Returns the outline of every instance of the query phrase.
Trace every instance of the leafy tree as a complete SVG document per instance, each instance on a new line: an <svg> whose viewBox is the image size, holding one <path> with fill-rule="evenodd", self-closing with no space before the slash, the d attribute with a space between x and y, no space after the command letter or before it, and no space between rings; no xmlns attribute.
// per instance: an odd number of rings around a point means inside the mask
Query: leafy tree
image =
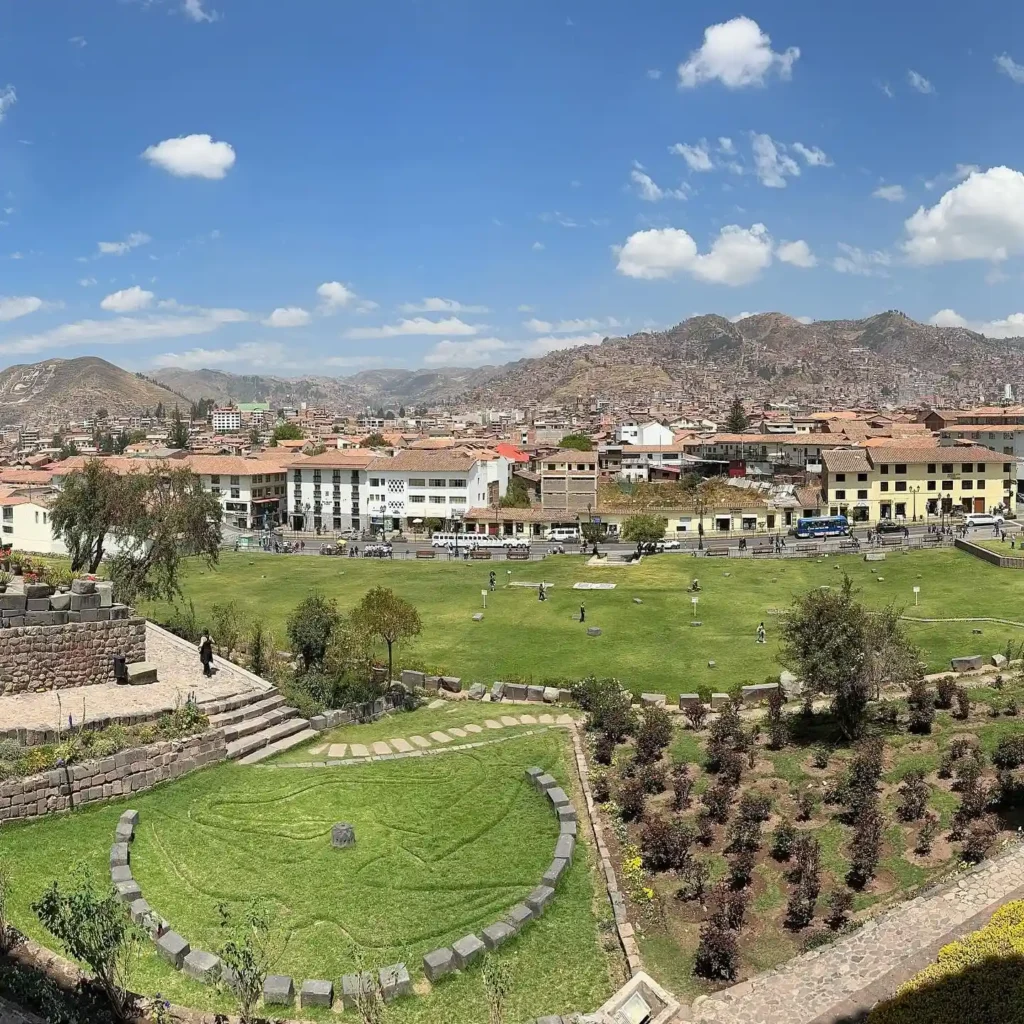
<svg viewBox="0 0 1024 1024"><path fill-rule="evenodd" d="M635 731L637 723L636 716L631 706L632 696L623 690L617 679L588 676L572 686L572 697L579 707L587 713L587 730L608 734L614 743L618 743Z"/></svg>
<svg viewBox="0 0 1024 1024"><path fill-rule="evenodd" d="M265 676L272 667L274 658L274 638L261 619L257 618L253 621L249 631L248 646L250 669L257 676Z"/></svg>
<svg viewBox="0 0 1024 1024"><path fill-rule="evenodd" d="M210 567L219 560L222 509L218 498L204 491L200 479L186 467L167 469L155 467L149 472L129 474L119 478L118 492L122 502L114 523L120 551L110 562L110 574L120 601L132 604L138 597L171 601L180 593L180 574L183 561L190 557L199 557Z"/></svg>
<svg viewBox="0 0 1024 1024"><path fill-rule="evenodd" d="M386 644L388 652L388 686L393 676L393 645L404 639L419 635L422 625L417 609L388 588L376 587L367 592L352 613L353 621L370 636L380 639Z"/></svg>
<svg viewBox="0 0 1024 1024"><path fill-rule="evenodd" d="M769 848L772 857L780 861L789 860L798 834L796 828L787 818L783 817L772 833Z"/></svg>
<svg viewBox="0 0 1024 1024"><path fill-rule="evenodd" d="M165 412L164 407L162 402L158 402L158 403L154 412L154 418L158 420L163 420L165 417Z"/></svg>
<svg viewBox="0 0 1024 1024"><path fill-rule="evenodd" d="M728 432L733 433L741 433L746 430L749 425L749 421L744 409L742 402L738 396L735 396L732 403L725 425Z"/></svg>
<svg viewBox="0 0 1024 1024"><path fill-rule="evenodd" d="M962 858L969 863L978 863L983 860L994 843L999 831L998 820L992 815L985 815L972 821L966 832L961 852Z"/></svg>
<svg viewBox="0 0 1024 1024"><path fill-rule="evenodd" d="M107 535L113 530L123 511L120 479L100 460L94 459L86 463L82 470L68 475L61 490L51 504L50 515L53 532L62 539L70 555L72 572L96 572L104 554Z"/></svg>
<svg viewBox="0 0 1024 1024"><path fill-rule="evenodd" d="M842 733L850 740L863 734L869 692L864 670L868 643L867 616L863 607L853 598L853 582L846 575L839 589L814 589L797 599L793 609L782 621L780 630L783 643L781 660L796 667L809 690L832 693L833 709Z"/></svg>
<svg viewBox="0 0 1024 1024"><path fill-rule="evenodd" d="M849 845L850 868L847 878L848 884L856 888L862 888L874 875L880 858L884 829L884 821L876 798L871 804L862 808L856 820L854 834Z"/></svg>
<svg viewBox="0 0 1024 1024"><path fill-rule="evenodd" d="M292 440L301 440L305 436L299 426L293 422L286 422L277 425L273 430L272 437L273 441Z"/></svg>
<svg viewBox="0 0 1024 1024"><path fill-rule="evenodd" d="M365 448L379 448L388 447L388 443L384 437L378 432L373 432L360 442L360 447Z"/></svg>
<svg viewBox="0 0 1024 1024"><path fill-rule="evenodd" d="M837 930L845 924L854 901L852 893L847 889L835 889L827 897L829 912L826 922L831 929Z"/></svg>
<svg viewBox="0 0 1024 1024"><path fill-rule="evenodd" d="M622 529L622 537L626 542L647 543L652 543L663 539L667 525L667 519L657 515L640 513L630 516L624 521Z"/></svg>
<svg viewBox="0 0 1024 1024"><path fill-rule="evenodd" d="M592 451L594 447L592 440L586 434L580 433L571 433L564 436L559 443L559 448L588 452Z"/></svg>
<svg viewBox="0 0 1024 1024"><path fill-rule="evenodd" d="M250 429L249 434L249 442L252 447L257 447L261 444L262 436L261 431L258 425L254 424Z"/></svg>
<svg viewBox="0 0 1024 1024"><path fill-rule="evenodd" d="M65 889L55 880L31 906L43 926L61 942L69 956L88 966L118 1019L127 1021L134 1017L133 976L140 956L144 937L141 931L130 919L126 905L112 888L99 892L84 871L74 873Z"/></svg>
<svg viewBox="0 0 1024 1024"><path fill-rule="evenodd" d="M913 851L921 856L926 856L931 852L932 844L940 829L939 819L936 815L929 813L925 818L918 835L917 841Z"/></svg>
<svg viewBox="0 0 1024 1024"><path fill-rule="evenodd" d="M531 504L529 489L523 479L513 474L509 481L506 493L499 501L499 506L503 508L529 508Z"/></svg>
<svg viewBox="0 0 1024 1024"><path fill-rule="evenodd" d="M644 817L646 802L646 791L643 780L636 775L621 779L616 792L616 801L624 820L638 820Z"/></svg>
<svg viewBox="0 0 1024 1024"><path fill-rule="evenodd" d="M689 848L695 840L695 833L682 819L668 819L656 813L645 818L640 831L640 844L645 868L653 873L679 869L687 859Z"/></svg>
<svg viewBox="0 0 1024 1024"><path fill-rule="evenodd" d="M212 638L216 644L224 653L224 657L231 659L231 655L238 646L245 632L246 626L243 614L234 600L226 603L215 603L211 608L213 634Z"/></svg>
<svg viewBox="0 0 1024 1024"><path fill-rule="evenodd" d="M250 1024L257 1019L256 1011L267 975L286 943L273 928L273 918L270 908L261 900L254 900L243 912L240 919L232 917L227 905L219 904L220 926L229 936L217 954L231 973L231 982L222 981L221 986L234 994L242 1024Z"/></svg>
<svg viewBox="0 0 1024 1024"><path fill-rule="evenodd" d="M789 740L789 726L784 713L785 698L781 686L771 692L768 698L767 717L769 732L769 747L773 750L779 750L786 746Z"/></svg>
<svg viewBox="0 0 1024 1024"><path fill-rule="evenodd" d="M326 598L321 592L313 591L296 606L288 618L286 629L293 651L299 655L302 660L304 670L308 672L323 663L333 634L339 623L340 619L335 602Z"/></svg>
<svg viewBox="0 0 1024 1024"><path fill-rule="evenodd" d="M72 440L66 440L62 442L58 456L58 461L63 461L69 458L74 457L80 454L77 444Z"/></svg>
<svg viewBox="0 0 1024 1024"><path fill-rule="evenodd" d="M700 701L689 703L684 710L684 716L687 720L694 731L701 731L706 723L709 715L708 707Z"/></svg>
<svg viewBox="0 0 1024 1024"><path fill-rule="evenodd" d="M865 681L871 695L878 699L884 687L907 687L924 674L925 666L921 659L920 650L911 642L902 619L903 608L890 604L880 611L873 613L865 619L865 656L864 663Z"/></svg>
<svg viewBox="0 0 1024 1024"><path fill-rule="evenodd" d="M167 444L169 448L176 449L186 449L189 445L189 426L182 417L179 407L176 405L173 412L171 427L167 439Z"/></svg>
<svg viewBox="0 0 1024 1024"><path fill-rule="evenodd" d="M681 811L686 809L690 806L692 788L694 781L690 774L688 765L684 763L676 763L671 770L671 783L673 795L672 806L673 811Z"/></svg>

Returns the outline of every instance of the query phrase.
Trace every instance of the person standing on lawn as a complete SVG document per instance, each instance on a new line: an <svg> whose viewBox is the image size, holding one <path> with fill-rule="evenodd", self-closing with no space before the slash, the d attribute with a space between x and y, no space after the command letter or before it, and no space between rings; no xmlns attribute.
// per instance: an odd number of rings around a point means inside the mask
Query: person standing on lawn
<svg viewBox="0 0 1024 1024"><path fill-rule="evenodd" d="M579 619L581 623L585 623L585 604L581 601L580 610L580 617Z"/></svg>

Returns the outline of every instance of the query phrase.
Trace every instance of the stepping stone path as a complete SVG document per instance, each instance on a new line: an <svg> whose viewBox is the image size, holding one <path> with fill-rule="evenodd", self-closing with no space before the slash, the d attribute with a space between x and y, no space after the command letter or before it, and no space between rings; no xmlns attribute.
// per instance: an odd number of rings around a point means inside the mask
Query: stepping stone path
<svg viewBox="0 0 1024 1024"><path fill-rule="evenodd" d="M311 749L311 753L316 754L321 754L328 749L326 745L321 745Z"/></svg>
<svg viewBox="0 0 1024 1024"><path fill-rule="evenodd" d="M412 751L413 747L410 742L402 738L396 738L389 741L390 745L397 751L401 753L407 753Z"/></svg>
<svg viewBox="0 0 1024 1024"><path fill-rule="evenodd" d="M427 748L431 746L430 741L421 736L415 735L410 737L411 742L420 748Z"/></svg>
<svg viewBox="0 0 1024 1024"><path fill-rule="evenodd" d="M464 727L467 733L479 734L483 731L482 726L475 724L468 724Z"/></svg>
<svg viewBox="0 0 1024 1024"><path fill-rule="evenodd" d="M443 699L437 698L428 704L428 709L438 709L436 708L444 707L447 702Z"/></svg>
<svg viewBox="0 0 1024 1024"><path fill-rule="evenodd" d="M467 732L464 729L456 727L449 727L448 732L453 736L460 738L464 738L467 736Z"/></svg>
<svg viewBox="0 0 1024 1024"><path fill-rule="evenodd" d="M540 724L554 724L554 717L549 714L541 714L538 720Z"/></svg>
<svg viewBox="0 0 1024 1024"><path fill-rule="evenodd" d="M522 715L520 718L520 723L524 725L533 725L537 724L537 720L534 716L530 715Z"/></svg>
<svg viewBox="0 0 1024 1024"><path fill-rule="evenodd" d="M431 739L432 739L439 743L448 743L452 741L452 737L441 731L435 731L430 734Z"/></svg>
<svg viewBox="0 0 1024 1024"><path fill-rule="evenodd" d="M510 716L501 716L501 722L502 726L516 726L520 724L519 720Z"/></svg>
<svg viewBox="0 0 1024 1024"><path fill-rule="evenodd" d="M351 744L351 757L369 757L369 750L365 745L359 744Z"/></svg>
<svg viewBox="0 0 1024 1024"><path fill-rule="evenodd" d="M377 741L372 744L372 750L375 755L384 755L394 753L386 741Z"/></svg>
<svg viewBox="0 0 1024 1024"><path fill-rule="evenodd" d="M574 720L573 717L567 714L563 714L558 716L556 720L556 724L561 725L572 725Z"/></svg>
<svg viewBox="0 0 1024 1024"><path fill-rule="evenodd" d="M499 722L492 720L494 719L489 719L484 722L487 729L493 730L497 730L503 728L503 725Z"/></svg>
<svg viewBox="0 0 1024 1024"><path fill-rule="evenodd" d="M328 750L328 757L332 759L341 759L345 757L348 746L347 744L332 744Z"/></svg>

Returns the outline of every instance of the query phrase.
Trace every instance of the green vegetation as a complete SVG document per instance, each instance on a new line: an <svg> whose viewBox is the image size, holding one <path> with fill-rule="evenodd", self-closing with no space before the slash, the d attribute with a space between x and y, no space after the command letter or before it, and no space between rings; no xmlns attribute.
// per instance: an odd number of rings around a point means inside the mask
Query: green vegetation
<svg viewBox="0 0 1024 1024"><path fill-rule="evenodd" d="M1024 640L1024 629L992 622L916 622L912 619L984 616L1023 620L1024 574L995 567L962 552L946 550L889 555L884 563L866 563L856 556L790 560L697 559L668 553L624 569L589 568L579 557L566 556L537 563L475 563L366 560L224 553L216 570L192 561L181 585L186 598L194 602L200 624L211 622L210 609L230 593L250 620L260 618L274 635L284 638L287 615L312 590L319 590L346 615L376 586L388 586L418 609L423 632L397 648L396 666L459 675L465 682L575 680L589 674L618 677L634 692L730 691L780 672L778 612L790 609L796 597L817 586L840 587L843 571L853 580L857 599L872 610L905 603L907 635L922 651L929 671L943 670L955 655L1003 652L1008 639ZM616 590L588 592L586 625L578 623L579 593L571 589L576 581L614 581ZM473 622L490 569L497 569L499 589L488 597L483 622ZM697 629L689 625L693 612L686 589L694 575L701 579ZM500 586L508 580L551 582L545 603L531 589ZM169 603L150 603L140 609L162 622L172 617ZM768 643L755 643L756 626L764 620ZM586 637L585 627L601 626L601 637ZM913 586L920 586L919 605L915 608Z"/></svg>
<svg viewBox="0 0 1024 1024"><path fill-rule="evenodd" d="M301 429L296 423L290 422L284 422L275 427L272 434L272 444L284 440L300 440L305 437Z"/></svg>
<svg viewBox="0 0 1024 1024"><path fill-rule="evenodd" d="M594 447L593 443L590 437L585 434L579 433L571 433L563 437L559 443L560 449L568 449L586 452L592 451Z"/></svg>
<svg viewBox="0 0 1024 1024"><path fill-rule="evenodd" d="M494 921L531 890L549 863L558 828L549 808L524 779L524 768L537 763L570 784L565 733L554 730L466 752L332 769L256 769L230 764L198 772L130 800L142 817L132 849L132 869L150 903L198 948L219 950L228 942L218 905L224 904L231 919L244 920L255 898L265 901L289 942L273 966L297 978L341 976L362 961L368 968L405 960L415 978L423 953ZM512 1021L599 1005L614 987L609 961L600 951L586 836L546 915L501 950L512 976L506 1015ZM121 801L2 830L0 855L13 869L8 912L13 923L33 938L55 944L30 908L77 857L95 885L106 885L111 837L126 803ZM488 997L479 968L439 984L430 995L400 1001L389 1010L389 1024L432 1024L440 1020L487 1020ZM135 980L141 991L207 1010L230 1010L227 998L172 971L147 944ZM356 847L338 851L330 846L331 826L343 820L355 824Z"/></svg>

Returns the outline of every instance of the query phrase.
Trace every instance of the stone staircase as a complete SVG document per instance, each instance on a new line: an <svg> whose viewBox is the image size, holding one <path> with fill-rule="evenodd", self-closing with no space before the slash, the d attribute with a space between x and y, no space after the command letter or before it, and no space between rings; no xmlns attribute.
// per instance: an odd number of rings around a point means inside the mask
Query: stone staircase
<svg viewBox="0 0 1024 1024"><path fill-rule="evenodd" d="M227 746L228 759L244 764L256 763L317 736L307 720L299 717L297 710L289 706L275 688L263 691L254 691L204 703L199 706L207 715L212 726L223 730Z"/></svg>

